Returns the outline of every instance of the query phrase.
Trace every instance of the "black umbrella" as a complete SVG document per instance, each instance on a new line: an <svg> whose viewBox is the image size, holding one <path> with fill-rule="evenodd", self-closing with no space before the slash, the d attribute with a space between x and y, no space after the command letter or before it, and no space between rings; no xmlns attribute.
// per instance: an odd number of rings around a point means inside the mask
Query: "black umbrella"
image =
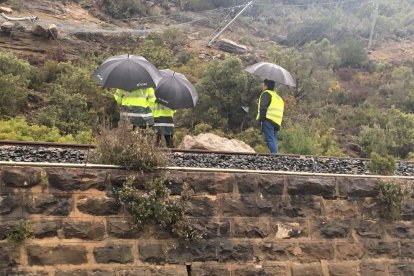
<svg viewBox="0 0 414 276"><path fill-rule="evenodd" d="M95 78L102 86L110 88L118 88L127 91L133 91L142 88L155 87L162 77L158 69L143 57L130 55L121 55L108 58L102 64L93 74Z"/></svg>
<svg viewBox="0 0 414 276"><path fill-rule="evenodd" d="M196 104L198 99L198 95L196 90L193 84L183 75L175 72L169 69L160 70L163 77L158 84L155 91L156 101L157 102L170 108L174 110L188 108L194 108Z"/></svg>
<svg viewBox="0 0 414 276"><path fill-rule="evenodd" d="M283 84L293 87L297 86L293 78L289 72L285 69L278 65L272 63L264 62L260 62L246 68L245 70L250 73L255 75L260 76L266 79L276 81Z"/></svg>

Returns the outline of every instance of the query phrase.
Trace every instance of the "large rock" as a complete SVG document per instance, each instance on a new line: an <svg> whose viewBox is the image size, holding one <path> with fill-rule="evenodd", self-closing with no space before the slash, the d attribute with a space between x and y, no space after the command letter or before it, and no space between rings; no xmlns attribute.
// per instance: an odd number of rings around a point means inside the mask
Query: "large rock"
<svg viewBox="0 0 414 276"><path fill-rule="evenodd" d="M182 149L190 149L211 150L223 151L242 152L255 152L250 146L243 142L235 139L229 139L210 133L204 133L198 135L194 137L187 135L185 136L183 141L179 148Z"/></svg>

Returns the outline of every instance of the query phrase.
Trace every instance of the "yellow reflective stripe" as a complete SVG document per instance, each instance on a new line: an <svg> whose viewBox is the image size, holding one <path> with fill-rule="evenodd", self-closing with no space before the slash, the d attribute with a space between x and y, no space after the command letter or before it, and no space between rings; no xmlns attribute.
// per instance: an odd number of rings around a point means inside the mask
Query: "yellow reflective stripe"
<svg viewBox="0 0 414 276"><path fill-rule="evenodd" d="M153 117L152 113L148 113L144 114L140 113L135 113L121 112L121 116L134 117L140 117L142 118Z"/></svg>

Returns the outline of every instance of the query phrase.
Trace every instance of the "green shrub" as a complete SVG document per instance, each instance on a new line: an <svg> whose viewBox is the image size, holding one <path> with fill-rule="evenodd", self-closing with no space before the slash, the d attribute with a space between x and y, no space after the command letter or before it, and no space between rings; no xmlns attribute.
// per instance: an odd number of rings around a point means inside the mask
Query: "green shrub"
<svg viewBox="0 0 414 276"><path fill-rule="evenodd" d="M14 116L19 114L27 104L28 91L27 87L28 81L19 76L15 76L11 74L4 75L0 75L0 117Z"/></svg>
<svg viewBox="0 0 414 276"><path fill-rule="evenodd" d="M99 0L98 4L99 3L103 11L108 14L115 18L123 19L123 18L135 16L139 14L144 16L146 13L146 8L144 2L139 0Z"/></svg>
<svg viewBox="0 0 414 276"><path fill-rule="evenodd" d="M0 140L7 140L30 141L57 142L66 143L80 143L84 144L89 143L90 138L91 134L89 131L80 132L74 137L71 135L66 135L64 136L60 135L59 130L55 127L50 128L46 126L36 125L29 125L23 117L18 117L8 120L0 121Z"/></svg>
<svg viewBox="0 0 414 276"><path fill-rule="evenodd" d="M118 128L114 129L111 129L104 127L96 138L96 144L95 157L96 161L102 164L109 164L122 166L129 170L136 170L144 172L149 172L157 170L160 167L165 167L167 164L167 156L159 150L155 143L156 139L156 134L152 129L146 130L139 129L132 131L127 123L121 122Z"/></svg>
<svg viewBox="0 0 414 276"><path fill-rule="evenodd" d="M87 104L87 100L85 96L77 93L73 94L67 94L61 91L64 90L59 86L54 86L54 89L51 93L48 104L41 113L38 118L38 122L49 127L56 127L64 134L76 134L80 131L86 130L91 124L94 115L89 113L89 109Z"/></svg>
<svg viewBox="0 0 414 276"><path fill-rule="evenodd" d="M368 165L369 170L373 173L375 174L386 175L393 175L396 168L396 161L393 157L388 155L386 156L382 156L377 153L373 152L371 155L371 160Z"/></svg>
<svg viewBox="0 0 414 276"><path fill-rule="evenodd" d="M174 64L174 59L173 52L169 49L161 44L160 46L156 41L147 39L143 43L139 45L136 51L140 54L137 54L143 56L158 68L162 69L169 68Z"/></svg>
<svg viewBox="0 0 414 276"><path fill-rule="evenodd" d="M363 67L368 65L368 61L369 61L367 52L366 51L362 42L355 39L349 39L342 45L341 46L339 50L339 53L341 60L340 66L345 67L349 67L358 68Z"/></svg>
<svg viewBox="0 0 414 276"><path fill-rule="evenodd" d="M12 225L7 229L5 234L7 241L12 243L19 244L25 241L31 237L32 235L31 225L30 221L22 219Z"/></svg>
<svg viewBox="0 0 414 276"><path fill-rule="evenodd" d="M380 209L380 216L385 219L392 220L400 219L402 206L404 198L407 194L407 190L401 185L396 183L392 183L380 181L378 183L378 195L377 199Z"/></svg>
<svg viewBox="0 0 414 276"><path fill-rule="evenodd" d="M144 187L140 189L133 187L136 182L136 177L131 177L125 182L121 188L115 191L117 198L128 210L132 216L136 227L141 229L147 224L153 222L158 225L174 234L183 242L188 243L202 239L202 233L192 226L186 217L186 213L188 206L188 198L185 194L178 198L172 198L170 195L170 190L166 187L164 178L157 178L152 181L137 184Z"/></svg>

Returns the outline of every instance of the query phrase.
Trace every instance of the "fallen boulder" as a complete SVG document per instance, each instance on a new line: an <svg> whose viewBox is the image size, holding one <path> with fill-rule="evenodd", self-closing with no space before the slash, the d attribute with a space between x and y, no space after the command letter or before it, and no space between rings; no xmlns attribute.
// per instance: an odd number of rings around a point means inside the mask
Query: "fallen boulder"
<svg viewBox="0 0 414 276"><path fill-rule="evenodd" d="M185 136L182 143L179 147L181 149L192 149L207 150L220 151L243 152L250 152L255 153L254 149L242 141L235 139L230 139L223 137L210 133L204 133L193 137L189 135Z"/></svg>

